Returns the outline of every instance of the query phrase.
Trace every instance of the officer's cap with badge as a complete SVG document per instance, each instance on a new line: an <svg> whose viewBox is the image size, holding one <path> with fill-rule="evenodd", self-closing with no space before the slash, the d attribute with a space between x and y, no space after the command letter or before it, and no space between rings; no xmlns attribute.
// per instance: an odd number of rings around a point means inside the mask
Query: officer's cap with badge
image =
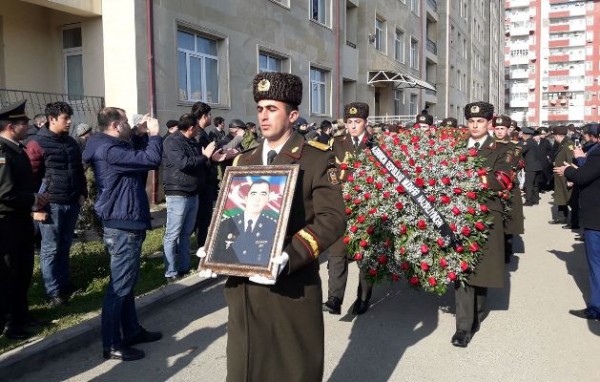
<svg viewBox="0 0 600 382"><path fill-rule="evenodd" d="M6 106L0 110L0 121L7 122L13 122L24 121L26 122L30 120L25 111L26 104L27 100L22 100Z"/></svg>
<svg viewBox="0 0 600 382"><path fill-rule="evenodd" d="M458 123L457 119L452 117L448 117L448 118L443 119L440 125L442 127L452 127L454 128L458 127Z"/></svg>
<svg viewBox="0 0 600 382"><path fill-rule="evenodd" d="M361 118L366 120L369 115L369 105L365 103L359 102L353 102L345 105L344 110L344 119L345 121L351 118Z"/></svg>
<svg viewBox="0 0 600 382"><path fill-rule="evenodd" d="M556 135L561 135L566 136L568 132L568 127L564 125L559 125L561 126L555 126L553 129L553 134Z"/></svg>
<svg viewBox="0 0 600 382"><path fill-rule="evenodd" d="M502 126L507 128L511 126L512 119L507 116L503 115L497 115L499 116L494 117L492 121L492 125L495 127L500 126Z"/></svg>
<svg viewBox="0 0 600 382"><path fill-rule="evenodd" d="M416 116L416 123L421 124L433 125L433 116L427 113L421 113Z"/></svg>
<svg viewBox="0 0 600 382"><path fill-rule="evenodd" d="M494 114L494 106L488 102L478 101L480 102L475 102L467 104L464 110L466 119L477 118L483 118L488 120L488 121L492 119Z"/></svg>
<svg viewBox="0 0 600 382"><path fill-rule="evenodd" d="M287 73L275 72L265 72L255 75L253 82L253 93L254 99L257 103L262 100L272 100L284 102L296 108L301 104L303 91L302 88L302 80L298 76Z"/></svg>

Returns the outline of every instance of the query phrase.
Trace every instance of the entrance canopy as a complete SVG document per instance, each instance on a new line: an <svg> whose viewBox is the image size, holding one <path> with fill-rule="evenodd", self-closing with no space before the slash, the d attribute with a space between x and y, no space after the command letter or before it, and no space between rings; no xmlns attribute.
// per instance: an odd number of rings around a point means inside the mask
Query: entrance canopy
<svg viewBox="0 0 600 382"><path fill-rule="evenodd" d="M421 80L410 75L395 71L375 70L369 72L368 84L373 85L381 83L392 83L394 88L402 88L406 87L411 88L417 88L436 91L435 86L427 81Z"/></svg>

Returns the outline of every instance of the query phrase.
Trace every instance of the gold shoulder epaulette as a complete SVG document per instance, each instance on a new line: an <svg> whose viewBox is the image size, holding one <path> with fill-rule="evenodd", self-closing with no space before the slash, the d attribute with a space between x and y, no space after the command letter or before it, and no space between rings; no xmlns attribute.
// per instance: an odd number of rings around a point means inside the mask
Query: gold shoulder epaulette
<svg viewBox="0 0 600 382"><path fill-rule="evenodd" d="M331 150L331 147L329 145L316 141L307 141L306 143L310 146L311 146L322 151L327 151Z"/></svg>

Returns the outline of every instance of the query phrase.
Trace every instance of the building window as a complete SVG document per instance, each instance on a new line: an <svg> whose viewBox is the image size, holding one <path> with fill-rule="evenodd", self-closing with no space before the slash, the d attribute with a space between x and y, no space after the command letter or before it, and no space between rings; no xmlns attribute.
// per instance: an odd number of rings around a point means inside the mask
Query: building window
<svg viewBox="0 0 600 382"><path fill-rule="evenodd" d="M331 0L311 0L311 19L325 25L329 25L329 11L328 6Z"/></svg>
<svg viewBox="0 0 600 382"><path fill-rule="evenodd" d="M311 93L311 114L327 114L328 99L327 94L327 81L328 75L327 71L312 67L310 70Z"/></svg>
<svg viewBox="0 0 600 382"><path fill-rule="evenodd" d="M410 46L410 67L414 69L418 69L419 62L418 49L418 41L412 38L411 37Z"/></svg>
<svg viewBox="0 0 600 382"><path fill-rule="evenodd" d="M81 27L75 27L73 28L63 29L63 51L64 73L64 78L65 92L69 101L82 100L84 92L82 50L82 42Z"/></svg>
<svg viewBox="0 0 600 382"><path fill-rule="evenodd" d="M259 72L281 72L282 64L282 59L280 58L264 52L259 52Z"/></svg>
<svg viewBox="0 0 600 382"><path fill-rule="evenodd" d="M377 50L385 52L386 29L385 22L384 20L377 18L376 17L375 28L375 47Z"/></svg>
<svg viewBox="0 0 600 382"><path fill-rule="evenodd" d="M420 13L420 0L410 0L410 7L411 11L417 15L421 14Z"/></svg>
<svg viewBox="0 0 600 382"><path fill-rule="evenodd" d="M404 32L401 32L403 31L397 29L395 35L395 60L400 61L398 62L404 63L405 61L405 39Z"/></svg>
<svg viewBox="0 0 600 382"><path fill-rule="evenodd" d="M179 75L179 99L185 101L202 101L208 103L219 103L219 70L218 41L207 37L184 31L179 30L177 35Z"/></svg>
<svg viewBox="0 0 600 382"><path fill-rule="evenodd" d="M416 115L417 113L417 96L416 94L412 94L410 95L409 106L409 115Z"/></svg>
<svg viewBox="0 0 600 382"><path fill-rule="evenodd" d="M401 90L395 90L394 93L394 109L395 115L401 115L402 113L403 106L404 102L404 92Z"/></svg>

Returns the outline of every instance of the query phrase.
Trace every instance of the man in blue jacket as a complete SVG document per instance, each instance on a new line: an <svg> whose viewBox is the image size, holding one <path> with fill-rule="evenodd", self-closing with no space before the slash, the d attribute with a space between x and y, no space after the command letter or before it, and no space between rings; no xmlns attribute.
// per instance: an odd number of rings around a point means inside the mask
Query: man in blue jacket
<svg viewBox="0 0 600 382"><path fill-rule="evenodd" d="M98 112L98 126L100 133L90 137L82 158L92 166L98 190L98 198L95 204L95 211L102 221L104 229L104 242L111 256L111 271L109 284L105 293L102 310L102 337L104 358L128 361L140 359L145 356L144 351L130 347L136 344L156 341L163 337L160 332L150 332L141 327L137 319L134 298L134 289L140 269L141 248L146 235L146 230L151 228L150 221L149 201L145 190L144 175L148 170L156 169L160 165L162 152L162 139L159 134L158 120L147 117L149 140L147 147L142 150L135 150L130 143L132 133L125 111L119 108L107 107Z"/></svg>

